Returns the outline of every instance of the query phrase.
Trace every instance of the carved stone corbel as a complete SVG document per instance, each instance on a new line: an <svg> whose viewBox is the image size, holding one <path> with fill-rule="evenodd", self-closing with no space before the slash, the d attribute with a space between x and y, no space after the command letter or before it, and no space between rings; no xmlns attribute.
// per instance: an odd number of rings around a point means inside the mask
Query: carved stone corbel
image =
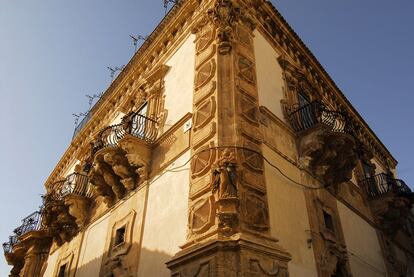
<svg viewBox="0 0 414 277"><path fill-rule="evenodd" d="M103 149L96 154L95 157L93 165L93 170L98 174L102 176L106 184L108 184L111 188L116 197L116 200L122 199L125 195L126 190L120 181L120 179L118 175L116 175L112 168L109 164L105 162L104 157L105 154L107 149Z"/></svg>
<svg viewBox="0 0 414 277"><path fill-rule="evenodd" d="M326 130L323 126L319 126L302 135L298 143L299 152L301 159L302 165L307 168L316 175L319 179L323 181L324 185L329 186L336 185L348 181L352 178L352 172L356 165L357 159L354 149L355 144L353 138L344 133L333 132Z"/></svg>
<svg viewBox="0 0 414 277"><path fill-rule="evenodd" d="M45 206L42 213L42 224L49 234L54 238L56 242L59 246L66 242L70 241L78 232L78 227L76 223L76 220L73 216L69 214L68 208L63 201L59 200L50 200Z"/></svg>
<svg viewBox="0 0 414 277"><path fill-rule="evenodd" d="M115 195L112 190L110 185L106 183L105 179L103 177L96 168L97 167L92 167L88 175L89 181L92 184L96 194L102 196L107 206L110 207L114 204L115 200Z"/></svg>
<svg viewBox="0 0 414 277"><path fill-rule="evenodd" d="M135 168L135 172L138 177L138 183L148 180L149 174L149 166L148 161L150 161L151 152L149 146L142 142L130 136L126 136L126 137L119 141L119 145L122 150L126 153L125 156L131 166Z"/></svg>
<svg viewBox="0 0 414 277"><path fill-rule="evenodd" d="M91 202L92 201L88 198L80 195L74 194L70 194L65 197L64 202L67 207L68 205L68 211L70 215L74 217L78 228L83 228L85 225L88 219L89 213L89 209Z"/></svg>
<svg viewBox="0 0 414 277"><path fill-rule="evenodd" d="M412 207L413 200L405 197L399 197L395 195L390 193L389 195L386 195L380 198L371 200L370 203L371 208L375 216L376 220L381 227L385 234L392 238L393 238L400 229L406 224L408 216Z"/></svg>
<svg viewBox="0 0 414 277"><path fill-rule="evenodd" d="M127 191L131 191L136 188L137 180L137 175L133 167L129 164L128 160L125 155L126 154L122 149L118 147L108 149L104 156L105 162L109 164L112 168L115 174L119 177L121 182Z"/></svg>

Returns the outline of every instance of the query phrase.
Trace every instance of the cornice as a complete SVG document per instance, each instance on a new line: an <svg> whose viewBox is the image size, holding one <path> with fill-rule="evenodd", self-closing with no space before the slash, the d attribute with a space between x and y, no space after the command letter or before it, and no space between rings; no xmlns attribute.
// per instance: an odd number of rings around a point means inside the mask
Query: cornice
<svg viewBox="0 0 414 277"><path fill-rule="evenodd" d="M76 135L50 175L45 184L53 182L66 168L74 157L84 152L89 143L97 132L109 123L110 118L122 101L128 91L132 89L139 83L143 81L143 76L149 74L155 66L160 64L176 47L177 42L184 33L188 35L200 16L194 13L198 5L203 11L212 1L182 0L176 4L162 20L135 54L122 71L111 84L91 111L91 118L81 131ZM272 20L276 22L278 27L282 27L284 32L290 39L304 56L300 55L306 67L307 71L323 80L322 86L329 86L361 124L383 152L392 160L393 166L396 166L397 162L385 146L379 139L347 99L305 44L271 3L264 0L239 0L240 3L246 7L246 11L253 15L259 13L253 6L258 5L265 10ZM266 30L261 21L257 18L259 30ZM272 39L271 34L266 34ZM284 52L289 55L289 51Z"/></svg>
<svg viewBox="0 0 414 277"><path fill-rule="evenodd" d="M260 22L258 28L265 32L267 36L274 40L276 40L266 30L266 28L261 20L257 16L259 13L264 11L266 16L270 16L270 20L274 22L277 27L282 29L282 32L286 37L281 38L283 41L282 49L285 54L299 61L313 79L321 86L330 89L339 99L341 101L340 106L346 107L348 112L355 118L365 130L365 133L371 137L369 140L375 143L377 148L389 158L394 168L397 164L397 162L385 145L381 141L358 112L352 105L313 54L274 6L269 1L261 0L250 0L250 5L255 7L252 12L256 15L256 19ZM261 7L261 11L257 11L257 7ZM247 5L246 1L240 0ZM318 82L320 80L323 82Z"/></svg>
<svg viewBox="0 0 414 277"><path fill-rule="evenodd" d="M190 23L197 4L195 0L188 0L186 1L180 1L172 7L168 14L164 17L158 25L128 63L103 94L101 98L95 105L91 111L91 118L81 131L76 135L48 178L45 183L46 187L61 175L72 160L80 153L84 153L92 139L101 129L110 123L109 120L116 108L121 105L123 99L127 93L122 93L134 88L139 83L143 83L143 78L149 76L154 73L153 69L160 65L159 69L163 72L168 68L161 65L172 52L180 42L180 38L191 34L190 30L191 28Z"/></svg>

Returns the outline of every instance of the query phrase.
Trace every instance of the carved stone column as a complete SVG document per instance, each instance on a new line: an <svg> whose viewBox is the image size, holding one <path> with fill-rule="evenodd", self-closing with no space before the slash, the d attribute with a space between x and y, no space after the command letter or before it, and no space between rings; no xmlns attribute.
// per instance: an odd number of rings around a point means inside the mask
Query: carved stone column
<svg viewBox="0 0 414 277"><path fill-rule="evenodd" d="M262 137L259 120L259 110L253 41L254 20L248 15L249 6L239 6L242 1L219 0L217 1L205 1L198 7L196 24L193 30L196 37L195 87L193 105L192 153L195 154L191 164L191 177L189 207L189 225L187 241L182 250L166 265L171 269L173 276L287 276L287 264L291 256L277 244L277 240L269 236L269 218L264 171L264 164L261 149Z"/></svg>
<svg viewBox="0 0 414 277"><path fill-rule="evenodd" d="M20 277L39 277L43 276L42 268L47 259L52 239L46 235L45 231L34 231L26 234L21 238L22 243L26 245L27 251L25 255L25 259L24 266L20 273Z"/></svg>

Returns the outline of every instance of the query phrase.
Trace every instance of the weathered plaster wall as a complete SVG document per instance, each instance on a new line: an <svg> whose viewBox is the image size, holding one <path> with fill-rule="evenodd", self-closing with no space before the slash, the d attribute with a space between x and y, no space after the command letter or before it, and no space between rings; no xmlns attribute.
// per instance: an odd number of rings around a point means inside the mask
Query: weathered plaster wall
<svg viewBox="0 0 414 277"><path fill-rule="evenodd" d="M290 277L301 276L317 276L315 263L313 249L308 247L307 239L310 238L309 232L310 228L309 224L304 191L288 181L270 165L266 164L265 169L265 173L269 206L269 212L271 231L272 236L279 240L279 244L289 252L292 256L292 261L288 262ZM263 146L263 153L273 164L277 164L284 173L296 180L300 181L300 172L295 166L288 162L266 146Z"/></svg>
<svg viewBox="0 0 414 277"><path fill-rule="evenodd" d="M57 263L58 261L59 253L60 253L59 249L49 255L46 266L46 270L44 274L45 277L52 276L53 276L54 271Z"/></svg>
<svg viewBox="0 0 414 277"><path fill-rule="evenodd" d="M168 129L187 113L192 111L194 76L195 50L195 43L194 45L195 35L190 35L172 56L166 63L170 68L164 79L165 83L165 108L168 113L164 131Z"/></svg>
<svg viewBox="0 0 414 277"><path fill-rule="evenodd" d="M79 266L77 276L99 276L100 267L104 251L105 243L105 239L107 235L107 232L109 220L109 213L95 222L86 230L81 250L79 261Z"/></svg>
<svg viewBox="0 0 414 277"><path fill-rule="evenodd" d="M257 82L259 97L259 104L266 107L284 122L284 116L282 111L282 107L280 102L283 98L283 79L282 70L277 60L279 55L261 34L256 30L254 33L254 45L256 65Z"/></svg>
<svg viewBox="0 0 414 277"><path fill-rule="evenodd" d="M354 213L341 203L337 202L341 223L343 230L349 258L351 269L353 276L362 276L367 277L382 276L386 276L386 270L377 235L376 230L360 217Z"/></svg>
<svg viewBox="0 0 414 277"><path fill-rule="evenodd" d="M176 172L168 172L160 176L155 182L150 185L149 190L147 211L145 217L144 233L142 243L141 258L140 256L138 276L158 276L156 277L170 276L170 271L166 268L165 263L176 253L180 250L179 246L184 244L186 239L188 204L189 182L189 171L185 167ZM191 157L188 151L166 169L182 165Z"/></svg>
<svg viewBox="0 0 414 277"><path fill-rule="evenodd" d="M71 277L80 275L76 275L77 263L79 255L79 251L83 236L80 232L78 235L73 238L68 243L64 243L64 244L58 248L56 244L52 245L50 254L47 260L47 265L44 275L45 277L49 277L56 276L60 266L66 264L66 276Z"/></svg>

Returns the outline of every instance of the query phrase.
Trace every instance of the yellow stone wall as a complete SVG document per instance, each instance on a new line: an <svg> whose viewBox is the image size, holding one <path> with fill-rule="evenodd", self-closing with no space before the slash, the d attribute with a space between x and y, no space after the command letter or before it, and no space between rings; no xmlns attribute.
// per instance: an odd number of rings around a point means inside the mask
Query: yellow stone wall
<svg viewBox="0 0 414 277"><path fill-rule="evenodd" d="M289 272L291 277L300 276L317 276L313 250L309 248L307 240L310 239L308 214L303 190L286 181L286 179L272 167L266 164L265 168L265 172L269 205L270 228L272 236L279 240L280 245L286 249L292 256L292 261L289 262ZM266 145L263 149L263 154L272 164L276 164L282 171L295 180L300 181L301 177L300 172L296 166L292 165L269 148Z"/></svg>
<svg viewBox="0 0 414 277"><path fill-rule="evenodd" d="M386 276L386 270L376 230L364 220L340 202L338 202L338 210L340 215L342 227L343 228L351 269L354 276L374 277L375 276Z"/></svg>
<svg viewBox="0 0 414 277"><path fill-rule="evenodd" d="M283 87L282 70L277 60L279 55L267 41L260 32L256 30L254 33L254 44L258 90L259 94L259 105L264 105L273 113L282 120L285 121L280 102L283 98Z"/></svg>
<svg viewBox="0 0 414 277"><path fill-rule="evenodd" d="M170 67L164 79L165 108L167 112L167 123L163 131L169 133L164 135L159 144L154 145L153 156L152 174L148 186L143 186L132 193L109 210L99 209L98 214L84 231L79 233L71 242L60 247L54 246L47 262L45 276L54 276L64 253L70 250L74 252L76 257L71 264L71 275L76 270L76 276L98 276L109 249L114 224L134 211L135 215L133 222L132 245L140 249L134 257L137 261L135 274L139 273L139 276L170 276L165 264L179 249L186 239L187 224L189 180L189 173L188 166L182 168L177 172L167 172L171 169L186 162L190 156L188 149L189 145L189 132L184 131L183 126L191 117L194 77L193 73L195 52L194 35L189 35L165 63ZM114 124L120 123L123 113L115 112L110 122ZM74 163L66 171L67 175L73 172L78 160L74 159Z"/></svg>
<svg viewBox="0 0 414 277"><path fill-rule="evenodd" d="M171 67L164 79L165 83L165 108L167 111L167 118L164 130L167 130L179 120L187 113L192 111L193 96L194 76L193 72L195 60L195 42L194 44L195 36L191 34L165 64Z"/></svg>

